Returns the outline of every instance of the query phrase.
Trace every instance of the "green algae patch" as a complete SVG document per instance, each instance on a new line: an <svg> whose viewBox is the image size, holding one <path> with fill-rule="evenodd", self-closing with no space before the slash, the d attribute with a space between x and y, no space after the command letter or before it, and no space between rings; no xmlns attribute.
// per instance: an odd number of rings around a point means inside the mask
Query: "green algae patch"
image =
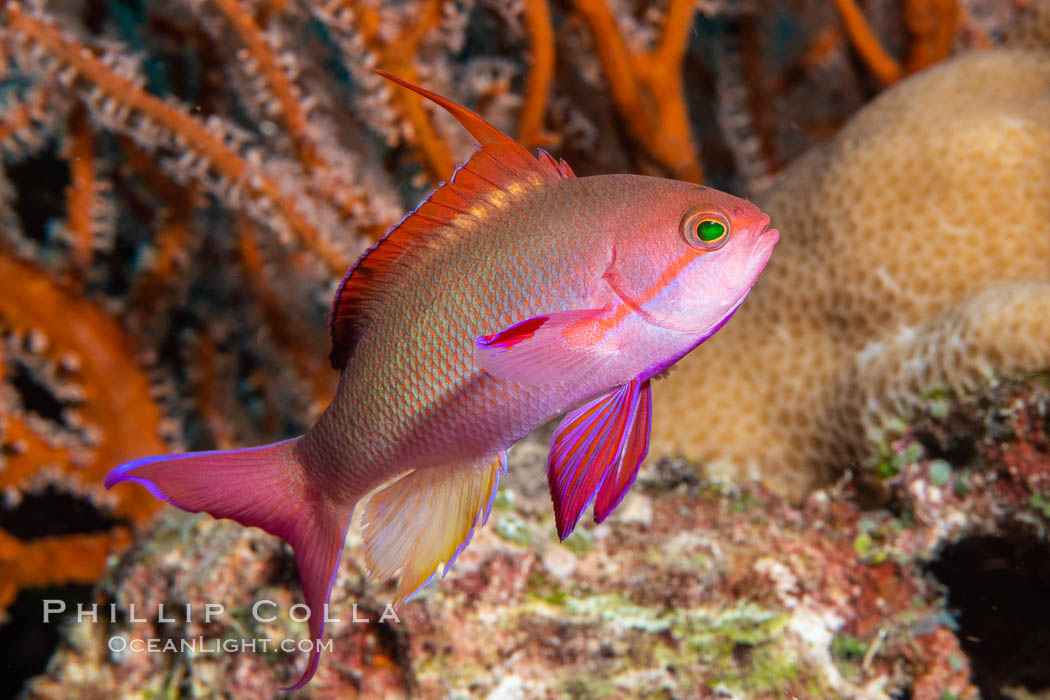
<svg viewBox="0 0 1050 700"><path fill-rule="evenodd" d="M783 635L789 616L787 612L746 603L727 608L676 609L663 606L645 606L621 593L585 596L566 595L560 599L548 596L534 598L532 602L519 609L520 613L556 618L560 623L590 628L593 637L595 627L603 630L600 636L611 648L624 652L622 660L614 665L635 669L642 658L660 668L701 668L707 683L745 692L777 692L787 687L808 686L795 648ZM581 682L577 679L562 688L571 695ZM625 684L617 682L616 686L622 690Z"/></svg>
<svg viewBox="0 0 1050 700"><path fill-rule="evenodd" d="M564 605L570 594L554 579L542 570L536 570L529 577L527 584L527 599L535 603L540 603L559 608Z"/></svg>
<svg viewBox="0 0 1050 700"><path fill-rule="evenodd" d="M633 629L648 632L662 632L670 629L672 622L669 618L670 614L666 608L648 608L635 604L625 596L618 594L606 594L581 598L568 598L565 602L565 610L569 615L580 616L612 624L623 629Z"/></svg>
<svg viewBox="0 0 1050 700"><path fill-rule="evenodd" d="M909 443L902 453L897 453L889 443L879 446L878 452L879 456L876 462L876 471L880 477L887 479L899 474L904 466L919 459L922 455L922 449L917 443Z"/></svg>
<svg viewBox="0 0 1050 700"><path fill-rule="evenodd" d="M943 419L947 417L950 409L950 402L944 398L937 398L927 403L927 410L930 416L935 419Z"/></svg>
<svg viewBox="0 0 1050 700"><path fill-rule="evenodd" d="M925 404L925 408L929 415L936 419L942 419L948 416L951 406L951 402L958 395L948 384L939 383L934 385L923 394L921 398Z"/></svg>
<svg viewBox="0 0 1050 700"><path fill-rule="evenodd" d="M682 641L687 649L698 654L701 662L720 668L739 667L739 654L741 647L748 647L751 661L756 660L756 652L779 639L789 617L784 611L769 610L753 604L746 603L726 609L714 609L691 611L679 614L672 629L672 636Z"/></svg>
<svg viewBox="0 0 1050 700"><path fill-rule="evenodd" d="M929 478L931 483L939 487L945 486L951 477L952 473L952 465L945 460L941 459L935 459L930 461L927 467Z"/></svg>
<svg viewBox="0 0 1050 700"><path fill-rule="evenodd" d="M578 556L583 556L593 550L595 545L594 536L587 530L582 528L575 531L560 544ZM555 538L557 533L554 533Z"/></svg>
<svg viewBox="0 0 1050 700"><path fill-rule="evenodd" d="M733 498L730 502L730 510L735 513L740 513L748 511L760 505L760 501L748 490L742 489L733 494Z"/></svg>
<svg viewBox="0 0 1050 700"><path fill-rule="evenodd" d="M1050 496L1038 493L1032 493L1029 498L1029 506L1034 510L1041 514L1045 518L1050 519Z"/></svg>
<svg viewBox="0 0 1050 700"><path fill-rule="evenodd" d="M523 546L530 546L533 542L533 534L528 524L522 520L510 514L507 514L502 516L496 524L495 530L498 535L505 540Z"/></svg>
<svg viewBox="0 0 1050 700"><path fill-rule="evenodd" d="M690 644L699 648L707 647L710 641L718 640L722 643L758 645L767 642L780 635L788 619L787 613L777 610L772 610L750 603L743 603L727 609L704 609L682 613L674 632L677 637L690 640Z"/></svg>
<svg viewBox="0 0 1050 700"><path fill-rule="evenodd" d="M566 682L560 689L566 698L614 698L623 694L610 681L603 678L592 676L586 676L582 674Z"/></svg>
<svg viewBox="0 0 1050 700"><path fill-rule="evenodd" d="M870 552L873 545L872 537L866 532L862 532L854 538L853 547L856 553L861 556L866 556Z"/></svg>
<svg viewBox="0 0 1050 700"><path fill-rule="evenodd" d="M711 609L691 611L680 615L671 634L682 643L680 651L685 658L691 656L700 664L710 669L710 682L744 694L760 692L779 692L788 687L807 685L794 644L785 640L783 633L789 619L788 612L769 609L750 603L743 603L727 609Z"/></svg>
<svg viewBox="0 0 1050 700"><path fill-rule="evenodd" d="M842 661L850 661L854 662L861 661L867 652L870 646L867 642L852 635L843 633L835 636L832 641L831 646L831 652L833 657Z"/></svg>

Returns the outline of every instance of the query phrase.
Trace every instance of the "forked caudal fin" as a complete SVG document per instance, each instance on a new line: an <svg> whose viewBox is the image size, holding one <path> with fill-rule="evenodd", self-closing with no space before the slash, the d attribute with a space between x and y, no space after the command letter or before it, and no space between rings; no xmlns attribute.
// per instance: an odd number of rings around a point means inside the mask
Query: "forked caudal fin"
<svg viewBox="0 0 1050 700"><path fill-rule="evenodd" d="M299 680L285 691L300 688L310 680L317 668L324 629L325 612L354 505L332 504L315 489L309 488L296 448L296 438L267 446L229 451L202 452L145 458L124 464L106 475L105 485L108 489L123 481L135 481L147 487L153 495L187 511L206 512L215 517L232 519L246 526L258 527L285 540L292 546L297 560L305 602L311 610L309 626L313 649L306 668Z"/></svg>

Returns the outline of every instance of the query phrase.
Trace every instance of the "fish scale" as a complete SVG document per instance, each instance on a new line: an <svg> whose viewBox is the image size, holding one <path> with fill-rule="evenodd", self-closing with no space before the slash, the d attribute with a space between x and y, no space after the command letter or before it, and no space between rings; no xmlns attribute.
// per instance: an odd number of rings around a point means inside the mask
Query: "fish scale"
<svg viewBox="0 0 1050 700"><path fill-rule="evenodd" d="M399 577L394 604L407 600L440 569L444 573L487 518L510 444L567 410L554 434L547 472L559 537L567 537L591 502L599 523L621 502L647 452L651 422L650 380L719 329L737 309L768 260L778 236L762 213L746 201L697 185L629 174L575 178L568 166L541 151L536 158L469 110L387 75L450 111L481 143L478 151L359 260L343 281L333 306L331 362L342 374L334 401L304 436L257 448L144 458L120 466L107 476L106 486L133 480L178 507L257 526L288 541L297 558L312 639L323 639L325 615L315 613L327 602L354 509L362 502L363 559L374 577ZM294 689L307 683L317 669L320 645L315 646Z"/></svg>
<svg viewBox="0 0 1050 700"><path fill-rule="evenodd" d="M604 270L604 260L579 254L567 260L560 274L547 274L533 282L526 266L508 265L506 251L515 246L523 257L537 256L567 238L555 226L580 231L594 230L590 216L579 222L542 218L532 217L531 227L518 226L512 217L493 218L483 232L461 238L457 246L469 249L476 262L465 269L450 268L439 255L429 268L419 271L418 283L397 291L397 299L370 327L370 336L361 340L360 355L382 359L381 365L367 361L348 365L335 402L347 404L347 410L332 414L332 420L345 421L337 430L353 433L379 431L390 436L390 426L381 422L383 416L396 416L402 426L411 426L438 402L457 400L456 395L475 396L488 415L499 415L500 408L517 404L506 400L522 393L520 385L493 381L473 364L473 339L525 318L548 312L576 308L593 302L593 282ZM399 435L393 441L400 444L384 456L369 446L369 458L394 462L412 469L415 455L448 448L446 444L426 444L442 432L478 441L468 449L502 449L532 427L511 421L512 413L500 421L500 435L481 435L470 428L477 416L445 412L434 421L430 432ZM550 414L548 392L534 389L519 398L537 406L536 414ZM479 298L477 291L491 268L512 273ZM565 181L557 195L544 192L545 198L569 201L581 196L576 185L583 181ZM448 381L436 385L438 395L421 396L429 380L442 373L462 385L457 392ZM377 418L364 426L353 425L353 416L366 415ZM438 345L430 339L444 332L451 341ZM558 252L579 253L581 246L564 246ZM421 290L434 290L424 305L420 297ZM552 230L547 236L534 235L531 228ZM418 338L420 342L404 343L404 336ZM411 376L411 384L404 386L399 378ZM495 257L497 264L484 264L484 260ZM464 314L463 299L470 300Z"/></svg>

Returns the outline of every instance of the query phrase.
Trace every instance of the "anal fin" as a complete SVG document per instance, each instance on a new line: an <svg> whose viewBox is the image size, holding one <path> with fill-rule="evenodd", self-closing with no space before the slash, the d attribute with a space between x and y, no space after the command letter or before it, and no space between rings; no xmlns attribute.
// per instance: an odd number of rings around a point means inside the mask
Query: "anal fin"
<svg viewBox="0 0 1050 700"><path fill-rule="evenodd" d="M363 524L365 562L372 576L378 579L386 579L400 572L400 581L393 601L396 605L412 597L433 575L441 564L445 575L458 555L469 542L475 528L487 522L500 476L506 469L506 454L497 456L472 463L434 467L412 471L371 495L365 509Z"/></svg>

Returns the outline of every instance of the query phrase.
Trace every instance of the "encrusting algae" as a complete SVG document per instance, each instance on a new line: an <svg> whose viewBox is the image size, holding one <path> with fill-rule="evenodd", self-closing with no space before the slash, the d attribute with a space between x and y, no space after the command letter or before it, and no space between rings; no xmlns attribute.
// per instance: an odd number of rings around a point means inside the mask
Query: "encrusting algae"
<svg viewBox="0 0 1050 700"><path fill-rule="evenodd" d="M654 451L680 454L705 464L708 472L760 480L779 493L796 499L835 470L869 460L882 415L905 411L935 386L972 387L987 379L1050 367L1050 50L1034 48L1003 49L959 57L907 79L872 101L832 140L791 165L760 203L783 233L781 245L743 311L697 355L683 358L670 380L654 384Z"/></svg>
<svg viewBox="0 0 1050 700"><path fill-rule="evenodd" d="M783 698L976 699L970 660L962 650L944 591L924 569L923 554L949 536L940 523L921 517L934 494L942 495L941 515L1001 511L1009 501L996 487L954 498L951 484L925 482L926 462L908 462L900 473L910 484L899 496L919 517L860 509L848 483L814 493L797 507L758 488L743 489L700 482L687 461L663 460L643 473L623 504L602 526L578 531L562 544L554 534L546 486L538 481L548 452L543 434L535 434L510 451L508 473L493 509L493 524L480 530L442 584L428 587L394 619L382 617L395 585L371 586L359 559L345 556L332 590L332 650L302 697L456 698L461 697L552 698L665 697L779 700ZM258 530L169 510L95 590L100 610L118 607L117 625L72 625L47 672L29 683L28 698L70 697L89 687L110 697L131 693L204 693L217 686L238 697L273 697L272 676L294 677L298 659L281 642L306 638L306 624L290 619L298 594L289 551ZM177 646L184 639L211 646L228 638L271 638L268 653L209 654ZM112 635L132 641L164 636L177 644L170 654L110 653L106 648ZM134 624L123 615L130 605L148 612L173 599L192 604L195 618L163 624L153 611ZM199 617L206 601L226 606L208 626ZM254 615L244 601L271 600ZM950 534L959 537L982 520L975 518ZM352 529L348 546L355 552L362 540ZM921 501L910 496L920 485L930 493Z"/></svg>

